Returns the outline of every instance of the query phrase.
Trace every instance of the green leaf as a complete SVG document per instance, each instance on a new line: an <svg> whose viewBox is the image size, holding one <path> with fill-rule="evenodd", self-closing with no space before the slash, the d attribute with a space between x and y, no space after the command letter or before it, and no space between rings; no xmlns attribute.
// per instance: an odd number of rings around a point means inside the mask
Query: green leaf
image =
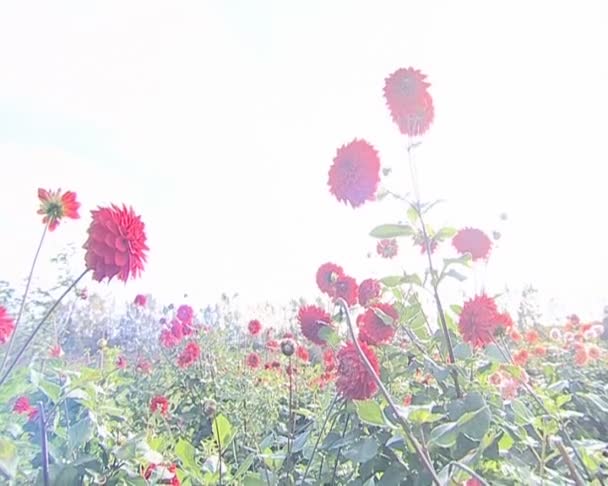
<svg viewBox="0 0 608 486"><path fill-rule="evenodd" d="M370 233L370 236L383 239L404 236L410 236L414 234L412 227L408 225L398 224L386 224L375 227Z"/></svg>
<svg viewBox="0 0 608 486"><path fill-rule="evenodd" d="M347 446L343 451L344 457L356 463L364 463L375 457L378 452L378 445L375 440L369 437L366 437L355 442Z"/></svg>
<svg viewBox="0 0 608 486"><path fill-rule="evenodd" d="M175 446L174 451L176 455L181 461L186 468L190 470L197 470L198 468L196 463L195 456L196 450L186 439L180 439Z"/></svg>
<svg viewBox="0 0 608 486"><path fill-rule="evenodd" d="M419 215L418 217L418 213L414 207L410 206L408 208L406 213L409 221L413 224L414 224L418 221Z"/></svg>
<svg viewBox="0 0 608 486"><path fill-rule="evenodd" d="M498 347L496 344L492 343L487 345L484 351L485 356L489 358L491 362L502 363L508 363L508 359Z"/></svg>
<svg viewBox="0 0 608 486"><path fill-rule="evenodd" d="M472 351L471 347L468 343L462 342L461 342L454 346L454 355L455 359L467 359L471 357L472 355Z"/></svg>
<svg viewBox="0 0 608 486"><path fill-rule="evenodd" d="M515 423L519 425L526 425L530 423L535 417L521 400L516 398L517 399L512 400L510 405L515 415Z"/></svg>
<svg viewBox="0 0 608 486"><path fill-rule="evenodd" d="M451 269L444 273L444 277L445 276L451 277L461 282L468 280L466 276L453 269Z"/></svg>
<svg viewBox="0 0 608 486"><path fill-rule="evenodd" d="M88 415L71 426L70 427L68 433L68 443L71 451L87 443L93 436L95 425L92 419Z"/></svg>
<svg viewBox="0 0 608 486"><path fill-rule="evenodd" d="M400 285L403 281L403 277L398 275L394 276L389 276L381 278L380 281L382 284L388 287L394 287Z"/></svg>
<svg viewBox="0 0 608 486"><path fill-rule="evenodd" d="M431 430L430 438L430 442L436 446L441 447L448 448L453 446L456 442L458 435L458 424L454 422L450 422L439 425Z"/></svg>
<svg viewBox="0 0 608 486"><path fill-rule="evenodd" d="M42 391L48 397L54 402L58 401L61 394L61 387L58 385L46 379L44 375L32 369L30 372L30 378L32 383Z"/></svg>
<svg viewBox="0 0 608 486"><path fill-rule="evenodd" d="M244 477L243 480L243 486L265 486L267 485L266 480L262 479L262 477L260 473L250 473Z"/></svg>
<svg viewBox="0 0 608 486"><path fill-rule="evenodd" d="M507 451L513 446L515 442L514 440L509 433L503 433L502 437L501 438L498 443L498 444L500 451Z"/></svg>
<svg viewBox="0 0 608 486"><path fill-rule="evenodd" d="M235 481L245 474L246 474L250 467L253 463L255 459L256 455L256 453L251 453L240 463L239 467L235 473L233 480Z"/></svg>
<svg viewBox="0 0 608 486"><path fill-rule="evenodd" d="M365 401L354 401L357 413L361 421L373 425L377 425L381 426L386 425L385 417L380 406L373 400L367 400Z"/></svg>
<svg viewBox="0 0 608 486"><path fill-rule="evenodd" d="M447 238L451 238L459 232L456 228L449 227L446 227L439 229L437 233L434 235L434 239L438 241L442 241Z"/></svg>
<svg viewBox="0 0 608 486"><path fill-rule="evenodd" d="M17 452L17 447L14 443L3 437L0 437L0 470L2 473L10 478L14 477L17 471L17 467L19 459Z"/></svg>
<svg viewBox="0 0 608 486"><path fill-rule="evenodd" d="M477 441L481 440L488 430L489 430L491 418L491 414L488 407L485 403L482 407L474 411L467 412L460 417L457 422L460 430L463 434L472 440Z"/></svg>
<svg viewBox="0 0 608 486"><path fill-rule="evenodd" d="M229 421L226 417L220 414L216 416L213 422L212 426L214 439L219 442L218 446L220 446L222 450L225 450L230 443L234 435L231 423Z"/></svg>
<svg viewBox="0 0 608 486"><path fill-rule="evenodd" d="M340 342L340 338L336 331L332 328L328 326L322 326L318 333L318 337L324 341L330 346L333 347L337 346Z"/></svg>

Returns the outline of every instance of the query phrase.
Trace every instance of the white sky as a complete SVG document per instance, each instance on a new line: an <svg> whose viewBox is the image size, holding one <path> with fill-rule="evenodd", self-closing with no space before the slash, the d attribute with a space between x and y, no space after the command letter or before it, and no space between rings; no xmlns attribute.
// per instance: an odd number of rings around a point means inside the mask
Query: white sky
<svg viewBox="0 0 608 486"><path fill-rule="evenodd" d="M532 283L541 290L550 317L572 312L597 319L608 300L608 232L606 224L606 147L608 12L605 2L361 1L114 1L61 1L49 2L3 2L0 10L0 135L2 251L0 255L0 277L14 281L25 276L42 226L37 215L36 187L75 189L83 205L83 220L62 224L45 250L45 258L69 242L84 242L89 208L111 202L132 204L146 222L151 250L145 276L124 286L116 282L111 289L130 298L138 292L151 292L168 302L187 292L195 305L214 302L222 291L239 291L249 303L315 294L314 272L324 261L336 261L359 280L395 272L395 266L365 257L376 243L365 235L374 225L400 217L394 205L380 203L356 210L340 205L327 193L327 172L338 145L363 136L379 149L384 165L393 167L409 190L403 141L385 109L382 91L384 77L399 67L415 66L430 75L437 119L417 155L423 198L441 197L449 202L430 222L477 226L491 232L503 211L509 214L500 248L495 251L485 281L492 291ZM407 269L417 266L416 251L404 252L401 262Z"/></svg>

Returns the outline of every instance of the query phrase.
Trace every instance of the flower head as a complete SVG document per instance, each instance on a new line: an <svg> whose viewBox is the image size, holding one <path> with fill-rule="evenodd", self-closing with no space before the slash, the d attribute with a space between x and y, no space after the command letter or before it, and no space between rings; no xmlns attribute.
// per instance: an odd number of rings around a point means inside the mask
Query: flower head
<svg viewBox="0 0 608 486"><path fill-rule="evenodd" d="M294 340L290 338L285 338L280 342L280 346L282 354L288 357L292 356L294 353L296 349L296 344Z"/></svg>
<svg viewBox="0 0 608 486"><path fill-rule="evenodd" d="M325 371L329 373L335 370L336 366L336 357L334 352L332 348L328 348L324 351L323 356L323 361L325 369Z"/></svg>
<svg viewBox="0 0 608 486"><path fill-rule="evenodd" d="M342 267L329 262L320 266L316 274L316 281L318 286L321 291L327 294L331 297L335 297L335 284L344 274Z"/></svg>
<svg viewBox="0 0 608 486"><path fill-rule="evenodd" d="M69 191L62 194L60 188L56 191L47 190L40 188L38 190L38 197L40 200L40 208L37 213L44 216L43 223L48 225L49 231L54 231L57 227L63 217L75 219L79 218L78 210L81 204L76 201L76 193Z"/></svg>
<svg viewBox="0 0 608 486"><path fill-rule="evenodd" d="M315 344L324 345L326 340L319 334L322 329L331 327L331 318L329 314L319 307L310 305L308 306L301 307L298 314L298 319L302 333L305 337Z"/></svg>
<svg viewBox="0 0 608 486"><path fill-rule="evenodd" d="M156 413L157 411L162 415L166 415L168 411L169 405L168 399L164 396L160 395L157 395L152 398L150 405L150 409L152 413Z"/></svg>
<svg viewBox="0 0 608 486"><path fill-rule="evenodd" d="M470 253L474 262L475 261L481 259L486 259L489 255L491 249L492 243L488 236L482 230L471 228L465 228L458 231L458 233L453 237L452 242L453 245L460 254Z"/></svg>
<svg viewBox="0 0 608 486"><path fill-rule="evenodd" d="M181 342L181 338L177 338L173 332L169 329L165 329L161 331L159 339L162 346L166 348L172 348L177 346Z"/></svg>
<svg viewBox="0 0 608 486"><path fill-rule="evenodd" d="M193 320L194 314L192 307L188 305L184 304L180 305L177 311L177 317L182 323L186 324L190 324Z"/></svg>
<svg viewBox="0 0 608 486"><path fill-rule="evenodd" d="M354 208L375 199L375 195L380 179L380 160L377 152L371 144L364 140L355 139L351 142L339 148L329 171L329 180L330 192L340 201L348 202Z"/></svg>
<svg viewBox="0 0 608 486"><path fill-rule="evenodd" d="M38 409L31 406L29 399L25 396L20 396L15 402L13 406L13 412L24 415L28 415L28 420L32 421L36 419L38 415Z"/></svg>
<svg viewBox="0 0 608 486"><path fill-rule="evenodd" d="M376 248L377 253L382 257L388 259L392 259L397 255L398 251L398 247L397 240L393 238L389 239L383 239L378 242Z"/></svg>
<svg viewBox="0 0 608 486"><path fill-rule="evenodd" d="M377 280L369 278L362 281L358 289L358 301L361 306L366 307L372 303L379 298L381 291L380 283Z"/></svg>
<svg viewBox="0 0 608 486"><path fill-rule="evenodd" d="M247 366L251 368L255 368L259 367L261 361L259 356L257 353L253 352L247 356L246 360Z"/></svg>
<svg viewBox="0 0 608 486"><path fill-rule="evenodd" d="M251 320L248 324L248 329L249 333L253 336L255 336L259 334L261 330L261 324L259 320Z"/></svg>
<svg viewBox="0 0 608 486"><path fill-rule="evenodd" d="M201 354L200 348L196 342L190 341L186 346L182 352L178 357L177 365L182 368L186 368L190 366L196 362L199 358Z"/></svg>
<svg viewBox="0 0 608 486"><path fill-rule="evenodd" d="M403 134L411 136L421 135L429 129L434 117L434 110L432 98L427 89L431 84L425 81L426 75L410 67L398 69L385 79L384 95L392 118Z"/></svg>
<svg viewBox="0 0 608 486"><path fill-rule="evenodd" d="M365 400L370 398L376 393L378 388L376 383L359 355L354 342L349 342L341 348L337 355L338 367L338 373L336 381L336 387L338 392L346 399L359 400ZM361 342L360 346L375 372L379 375L380 369L378 360L372 349L368 347L366 343Z"/></svg>
<svg viewBox="0 0 608 486"><path fill-rule="evenodd" d="M125 357L123 356L119 356L116 361L116 367L120 369L125 369L127 366L127 361Z"/></svg>
<svg viewBox="0 0 608 486"><path fill-rule="evenodd" d="M143 307L145 306L147 302L147 298L145 295L141 294L137 294L134 300L134 305L141 307Z"/></svg>
<svg viewBox="0 0 608 486"><path fill-rule="evenodd" d="M494 336L499 329L505 328L507 323L511 322L507 315L499 312L493 299L485 295L479 295L468 301L463 306L458 324L463 340L477 347L484 346L492 342Z"/></svg>
<svg viewBox="0 0 608 486"><path fill-rule="evenodd" d="M55 344L57 345L52 346L49 352L49 355L54 358L58 358L64 355L64 351L63 350L59 344Z"/></svg>
<svg viewBox="0 0 608 486"><path fill-rule="evenodd" d="M358 287L357 283L355 279L349 276L344 275L337 280L335 286L335 298L341 298L345 300L349 306L353 306L357 303L358 291Z"/></svg>
<svg viewBox="0 0 608 486"><path fill-rule="evenodd" d="M152 370L152 366L151 363L144 358L141 358L138 362L136 366L136 370L141 373L144 374L150 374Z"/></svg>
<svg viewBox="0 0 608 486"><path fill-rule="evenodd" d="M366 310L366 312L358 317L357 322L359 329L359 339L371 345L376 345L388 343L393 337L395 333L395 329L394 325L385 322L378 313L378 311L386 315L393 323L397 320L398 316L396 309L392 305L385 303L379 303Z"/></svg>
<svg viewBox="0 0 608 486"><path fill-rule="evenodd" d="M6 309L2 306L0 306L0 344L3 344L7 342L10 336L14 330L14 322L12 318L8 314Z"/></svg>
<svg viewBox="0 0 608 486"><path fill-rule="evenodd" d="M296 356L301 360L305 362L309 361L310 357L308 350L305 347L301 346L297 346L296 351Z"/></svg>
<svg viewBox="0 0 608 486"><path fill-rule="evenodd" d="M99 282L106 278L111 279L116 276L126 282L130 276L137 277L143 270L147 252L145 226L140 217L135 214L132 208L127 209L123 204L122 209L117 206L110 206L91 211L92 221L88 231L88 238L84 246L86 250L85 259L87 268L93 271L93 278Z"/></svg>

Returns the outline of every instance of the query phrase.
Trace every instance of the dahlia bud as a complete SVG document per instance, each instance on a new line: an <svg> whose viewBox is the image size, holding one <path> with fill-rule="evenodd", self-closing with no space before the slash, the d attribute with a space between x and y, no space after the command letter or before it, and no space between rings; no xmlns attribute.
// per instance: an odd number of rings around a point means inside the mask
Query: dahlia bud
<svg viewBox="0 0 608 486"><path fill-rule="evenodd" d="M289 357L293 355L295 351L295 344L294 340L290 338L287 338L282 340L280 345L282 353L286 356Z"/></svg>
<svg viewBox="0 0 608 486"><path fill-rule="evenodd" d="M208 399L203 402L203 411L204 415L211 418L214 417L217 411L217 405L216 401L212 399Z"/></svg>

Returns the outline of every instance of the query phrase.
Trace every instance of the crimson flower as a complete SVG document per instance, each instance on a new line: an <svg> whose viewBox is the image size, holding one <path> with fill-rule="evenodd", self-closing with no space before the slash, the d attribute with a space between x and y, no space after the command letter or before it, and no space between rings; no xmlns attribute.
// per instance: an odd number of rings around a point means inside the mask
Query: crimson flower
<svg viewBox="0 0 608 486"><path fill-rule="evenodd" d="M357 303L358 291L358 286L356 281L354 278L345 275L338 279L335 285L335 298L342 298L346 301L349 306L353 306Z"/></svg>
<svg viewBox="0 0 608 486"><path fill-rule="evenodd" d="M116 361L116 367L120 369L125 369L127 366L127 361L125 357L123 356L119 356Z"/></svg>
<svg viewBox="0 0 608 486"><path fill-rule="evenodd" d="M371 144L364 140L355 139L351 142L339 148L329 171L329 181L330 191L338 200L350 203L354 209L367 201L373 201L380 179L380 160L377 152Z"/></svg>
<svg viewBox="0 0 608 486"><path fill-rule="evenodd" d="M512 321L508 315L498 311L495 301L484 294L477 296L470 300L464 303L459 320L459 327L463 340L476 347L483 347L492 342L493 338L499 329L503 329Z"/></svg>
<svg viewBox="0 0 608 486"><path fill-rule="evenodd" d="M325 371L329 373L335 370L336 366L336 357L334 352L333 349L329 348L324 351L323 355L323 359L325 370Z"/></svg>
<svg viewBox="0 0 608 486"><path fill-rule="evenodd" d="M181 342L181 341L186 334L185 329L186 326L181 322L177 319L172 319L171 324L171 332L176 339L178 343Z"/></svg>
<svg viewBox="0 0 608 486"><path fill-rule="evenodd" d="M258 354L253 352L247 356L246 361L247 365L251 368L258 368L260 364L261 360Z"/></svg>
<svg viewBox="0 0 608 486"><path fill-rule="evenodd" d="M344 274L342 267L329 262L320 266L316 274L316 281L318 286L321 291L327 294L331 297L335 297L335 284Z"/></svg>
<svg viewBox="0 0 608 486"><path fill-rule="evenodd" d="M261 331L262 326L259 320L251 320L248 324L248 330L251 335L254 336L258 335Z"/></svg>
<svg viewBox="0 0 608 486"><path fill-rule="evenodd" d="M142 294L137 294L134 300L134 304L137 306L143 307L145 306L147 302L147 298L146 296Z"/></svg>
<svg viewBox="0 0 608 486"><path fill-rule="evenodd" d="M380 283L377 280L369 278L362 281L358 289L358 301L361 306L366 307L371 303L379 298L381 291Z"/></svg>
<svg viewBox="0 0 608 486"><path fill-rule="evenodd" d="M161 331L159 339L162 346L166 348L172 348L177 346L181 341L181 339L176 337L174 333L169 329L165 329Z"/></svg>
<svg viewBox="0 0 608 486"><path fill-rule="evenodd" d="M0 306L0 344L3 344L7 342L15 327L13 319L9 317L7 310L2 306Z"/></svg>
<svg viewBox="0 0 608 486"><path fill-rule="evenodd" d="M184 304L180 305L177 311L177 317L182 323L186 324L190 324L193 320L194 314L192 307L188 305Z"/></svg>
<svg viewBox="0 0 608 486"><path fill-rule="evenodd" d="M151 363L144 358L141 358L138 362L136 366L136 370L141 373L144 374L150 374L152 370L152 366Z"/></svg>
<svg viewBox="0 0 608 486"><path fill-rule="evenodd" d="M331 317L327 312L316 306L310 305L299 308L298 319L302 333L305 337L315 344L324 345L326 341L319 334L322 329L331 327Z"/></svg>
<svg viewBox="0 0 608 486"><path fill-rule="evenodd" d="M397 255L398 251L398 247L397 240L393 238L389 239L383 239L378 242L376 248L377 253L382 257L388 259L392 259Z"/></svg>
<svg viewBox="0 0 608 486"><path fill-rule="evenodd" d="M60 345L59 344L55 344L57 345L52 346L49 352L49 355L54 358L58 358L62 356L64 353Z"/></svg>
<svg viewBox="0 0 608 486"><path fill-rule="evenodd" d="M44 216L43 223L48 225L49 231L54 231L57 227L63 217L75 219L79 218L78 210L81 204L76 201L76 193L69 191L62 194L60 188L56 191L47 190L40 188L38 190L38 197L40 200L40 208L37 213Z"/></svg>
<svg viewBox="0 0 608 486"><path fill-rule="evenodd" d="M88 239L83 247L86 251L85 258L87 269L93 270L93 279L101 281L105 278L111 279L116 276L121 280L126 282L130 276L137 277L143 271L146 260L145 252L149 249L146 245L145 226L140 217L134 213L132 208L127 209L123 204L122 209L117 206L110 206L91 211L92 221L88 231Z"/></svg>
<svg viewBox="0 0 608 486"><path fill-rule="evenodd" d="M429 129L434 117L434 109L432 97L426 89L431 85L425 81L426 75L410 67L398 69L385 79L384 95L392 118L403 134L411 136L421 135Z"/></svg>
<svg viewBox="0 0 608 486"><path fill-rule="evenodd" d="M463 228L452 238L452 244L460 254L471 253L473 261L487 258L490 252L492 243L489 237L482 230L471 228Z"/></svg>
<svg viewBox="0 0 608 486"><path fill-rule="evenodd" d="M270 350L271 351L278 351L280 346L278 341L274 339L271 339L266 342L266 348Z"/></svg>
<svg viewBox="0 0 608 486"><path fill-rule="evenodd" d="M302 346L298 346L296 350L296 356L301 360L305 362L309 361L310 357L308 350L304 347Z"/></svg>
<svg viewBox="0 0 608 486"><path fill-rule="evenodd" d="M394 325L388 324L377 314L377 310L385 314L394 322L398 319L398 314L396 310L392 305L385 303L379 303L366 310L366 312L358 317L357 322L359 329L359 339L371 345L377 345L387 343L392 339L395 333L395 329Z"/></svg>
<svg viewBox="0 0 608 486"><path fill-rule="evenodd" d="M15 402L12 410L16 413L24 415L28 415L28 420L32 421L36 419L38 415L38 409L31 406L29 399L25 396L20 396Z"/></svg>
<svg viewBox="0 0 608 486"><path fill-rule="evenodd" d="M201 354L200 348L196 342L190 341L186 346L182 352L178 357L177 364L182 368L186 368L190 366L196 362L199 358Z"/></svg>
<svg viewBox="0 0 608 486"><path fill-rule="evenodd" d="M162 416L166 415L168 411L169 405L168 399L164 396L160 395L156 395L151 399L150 409L152 413L156 413L158 411Z"/></svg>
<svg viewBox="0 0 608 486"><path fill-rule="evenodd" d="M354 400L365 400L370 398L377 392L378 388L376 383L358 354L357 348L353 342L349 342L341 348L337 355L338 367L338 372L336 382L336 389L344 398ZM368 347L366 343L360 341L360 346L375 372L379 375L380 369L378 360L372 349Z"/></svg>

